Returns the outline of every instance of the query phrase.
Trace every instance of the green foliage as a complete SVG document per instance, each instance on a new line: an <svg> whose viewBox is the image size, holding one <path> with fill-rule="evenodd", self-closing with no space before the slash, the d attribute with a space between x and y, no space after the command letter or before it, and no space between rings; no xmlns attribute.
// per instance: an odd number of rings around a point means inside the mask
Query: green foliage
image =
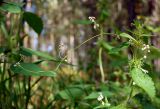
<svg viewBox="0 0 160 109"><path fill-rule="evenodd" d="M29 12L24 12L23 17L25 21L29 24L29 26L33 28L33 30L39 34L41 33L43 28L43 24L42 19L37 16L36 14Z"/></svg>
<svg viewBox="0 0 160 109"><path fill-rule="evenodd" d="M84 99L89 100L94 100L98 98L100 92L93 92L89 94L89 95L84 98ZM114 94L109 91L105 90L101 92L104 96L110 97Z"/></svg>
<svg viewBox="0 0 160 109"><path fill-rule="evenodd" d="M118 36L124 37L130 39L134 41L136 41L132 36L126 33L122 33Z"/></svg>
<svg viewBox="0 0 160 109"><path fill-rule="evenodd" d="M54 58L48 54L43 52L32 50L31 48L27 48L21 47L19 52L24 55L27 56L32 56L33 55L38 56L42 58L50 60L54 60Z"/></svg>
<svg viewBox="0 0 160 109"><path fill-rule="evenodd" d="M124 42L120 44L116 47L112 48L109 52L110 54L117 53L122 50L124 50L124 49L129 47L130 44L128 42Z"/></svg>
<svg viewBox="0 0 160 109"><path fill-rule="evenodd" d="M92 39L97 38L96 46L90 47L90 51L87 56L87 63L85 66L88 72L81 69L76 70L64 65L72 65L65 61L66 57L62 59L56 58L44 52L34 50L30 48L24 48L23 43L24 36L22 26L23 20L36 32L40 35L43 28L43 23L41 18L36 14L29 12L25 12L22 8L23 4L12 2L0 2L0 9L3 13L0 13L0 27L3 38L2 42L4 45L0 46L0 108L8 109L12 108L19 109L26 109L30 108L53 109L51 108L60 109L69 109L67 108L76 109L129 109L160 109L160 98L159 78L157 74L153 76L151 72L155 72L152 62L156 59L160 58L160 51L157 47L151 46L151 32L158 33L160 29L147 25L140 21L134 21L133 26L135 27L127 32L105 33L105 31L116 31L113 29L119 27L115 27L110 15L112 14L109 8L111 3L115 1L98 0L97 3L99 17L95 17L94 21L84 20L75 20L71 23L77 24L94 26L94 35L96 32L96 35L81 43L81 44L74 48L74 50L78 49L79 47ZM10 27L6 27L5 11L11 13L17 18L14 24L12 18ZM32 60L34 55L39 60ZM77 64L76 68L80 66ZM147 75L146 72L149 72Z"/></svg>
<svg viewBox="0 0 160 109"><path fill-rule="evenodd" d="M11 13L20 13L21 11L21 6L20 5L13 2L6 2L2 3L2 5L0 6L0 10L7 11Z"/></svg>
<svg viewBox="0 0 160 109"><path fill-rule="evenodd" d="M160 49L157 48L153 46L151 46L151 53L149 54L149 58L152 59L156 59L160 58Z"/></svg>
<svg viewBox="0 0 160 109"><path fill-rule="evenodd" d="M35 64L29 63L19 63L17 64L11 65L10 69L15 73L24 74L22 75L29 76L46 76L53 77L57 74L53 71L45 71L43 70Z"/></svg>
<svg viewBox="0 0 160 109"><path fill-rule="evenodd" d="M84 93L83 89L82 89L75 87L71 87L69 88L68 88L64 90L59 92L57 96L58 98L58 96L62 99L68 100L79 99L80 99L80 98L83 94Z"/></svg>
<svg viewBox="0 0 160 109"><path fill-rule="evenodd" d="M131 74L132 78L136 84L137 85L143 89L144 89L147 94L148 94L151 99L154 99L155 97L155 93L156 95L155 91L155 87L153 82L151 78L151 76L150 78L147 74L143 73L141 69L137 68L133 68L131 71Z"/></svg>
<svg viewBox="0 0 160 109"><path fill-rule="evenodd" d="M121 104L117 106L110 108L111 109L127 109L126 106L126 104L122 103L124 104Z"/></svg>

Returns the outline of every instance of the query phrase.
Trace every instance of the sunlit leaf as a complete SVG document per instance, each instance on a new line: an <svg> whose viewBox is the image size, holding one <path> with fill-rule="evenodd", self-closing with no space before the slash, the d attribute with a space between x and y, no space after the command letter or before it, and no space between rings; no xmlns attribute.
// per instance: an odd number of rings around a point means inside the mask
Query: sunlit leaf
<svg viewBox="0 0 160 109"><path fill-rule="evenodd" d="M21 8L20 5L17 4L13 2L6 2L2 3L2 5L0 6L0 10L7 11L11 13L20 13L21 12Z"/></svg>
<svg viewBox="0 0 160 109"><path fill-rule="evenodd" d="M119 36L123 37L136 41L132 36L126 33L121 33Z"/></svg>
<svg viewBox="0 0 160 109"><path fill-rule="evenodd" d="M153 82L151 77L150 77L146 74L141 71L141 69L137 68L133 68L131 72L132 79L133 79L137 86L141 87L149 96L152 100L155 96L155 92L156 94L155 89L154 82Z"/></svg>

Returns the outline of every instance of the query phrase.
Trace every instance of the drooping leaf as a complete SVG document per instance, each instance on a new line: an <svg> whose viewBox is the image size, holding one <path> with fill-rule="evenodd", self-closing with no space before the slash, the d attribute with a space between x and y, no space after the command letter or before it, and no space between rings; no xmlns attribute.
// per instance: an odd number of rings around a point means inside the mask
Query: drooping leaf
<svg viewBox="0 0 160 109"><path fill-rule="evenodd" d="M33 28L33 30L39 34L40 34L43 28L43 24L42 19L35 14L30 12L24 12L24 16L23 14L24 19L29 25L29 26Z"/></svg>
<svg viewBox="0 0 160 109"><path fill-rule="evenodd" d="M0 6L0 10L7 11L11 13L20 13L21 12L21 8L20 5L16 4L18 3L10 2L6 2L2 3L2 5Z"/></svg>
<svg viewBox="0 0 160 109"><path fill-rule="evenodd" d="M73 23L77 24L88 25L88 24L92 24L93 23L89 20L74 20Z"/></svg>
<svg viewBox="0 0 160 109"><path fill-rule="evenodd" d="M20 47L19 53L25 56L30 56L35 55L40 57L44 59L40 59L42 60L39 62L48 61L61 62L63 64L74 66L74 65L69 63L64 60L51 56L47 53L34 50L33 50L30 48L28 48Z"/></svg>
<svg viewBox="0 0 160 109"><path fill-rule="evenodd" d="M105 50L109 51L113 48L115 48L108 43L104 41L100 41L98 42L100 46L102 46Z"/></svg>
<svg viewBox="0 0 160 109"><path fill-rule="evenodd" d="M20 53L26 56L30 56L35 55L43 58L46 59L50 60L55 59L53 57L46 53L38 51L32 50L31 48L27 48L21 47L20 49Z"/></svg>
<svg viewBox="0 0 160 109"><path fill-rule="evenodd" d="M152 26L147 25L146 28L151 31L155 33L160 32L160 27L157 27L155 28Z"/></svg>
<svg viewBox="0 0 160 109"><path fill-rule="evenodd" d="M22 74L26 76L46 76L53 77L57 74L53 71L45 71L41 68L35 64L29 63L22 63L18 64L17 65L15 64L10 66L12 67L10 67L13 72L15 73Z"/></svg>
<svg viewBox="0 0 160 109"><path fill-rule="evenodd" d="M116 47L112 48L109 52L109 54L116 53L128 47L129 45L129 43L128 42L124 42L120 44Z"/></svg>
<svg viewBox="0 0 160 109"><path fill-rule="evenodd" d="M152 100L155 96L155 92L156 94L155 89L154 82L153 82L151 77L150 77L146 74L141 71L141 69L137 68L133 68L131 72L132 79L133 79L137 86L141 87L149 96Z"/></svg>
<svg viewBox="0 0 160 109"><path fill-rule="evenodd" d="M121 33L119 36L123 37L136 41L132 36L126 33Z"/></svg>

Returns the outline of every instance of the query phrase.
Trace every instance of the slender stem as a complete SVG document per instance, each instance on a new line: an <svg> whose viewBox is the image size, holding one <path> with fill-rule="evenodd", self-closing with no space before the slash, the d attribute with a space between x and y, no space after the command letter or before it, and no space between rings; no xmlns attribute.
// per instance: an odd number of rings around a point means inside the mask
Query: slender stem
<svg viewBox="0 0 160 109"><path fill-rule="evenodd" d="M21 28L22 30L23 17L23 13L25 12L21 12L20 15L18 28L16 35L17 40L20 45L21 43L20 36Z"/></svg>
<svg viewBox="0 0 160 109"><path fill-rule="evenodd" d="M26 109L28 109L28 104L30 99L31 93L31 77L28 77L28 84L27 82L28 87L26 97Z"/></svg>
<svg viewBox="0 0 160 109"><path fill-rule="evenodd" d="M113 33L102 33L97 35L96 35L88 39L76 47L72 49L71 49L68 51L75 50L76 50L89 41L97 37L102 36L102 34L105 35L117 35ZM68 57L66 56L68 55L64 56L64 58L62 58L62 59L58 65L57 66L55 70L56 72L58 70L63 61L66 61L64 60Z"/></svg>
<svg viewBox="0 0 160 109"><path fill-rule="evenodd" d="M133 83L132 85L133 81L131 78L129 85L131 88L131 90L127 98L127 102L129 102L130 98L131 100L133 89Z"/></svg>
<svg viewBox="0 0 160 109"><path fill-rule="evenodd" d="M101 80L104 84L105 80L105 77L102 63L102 46L99 50L99 64L101 75Z"/></svg>
<svg viewBox="0 0 160 109"><path fill-rule="evenodd" d="M6 60L4 59L3 67L3 71L1 77L1 81L5 80L4 79L4 77L6 70Z"/></svg>
<svg viewBox="0 0 160 109"><path fill-rule="evenodd" d="M43 77L41 77L37 79L31 86L32 89Z"/></svg>

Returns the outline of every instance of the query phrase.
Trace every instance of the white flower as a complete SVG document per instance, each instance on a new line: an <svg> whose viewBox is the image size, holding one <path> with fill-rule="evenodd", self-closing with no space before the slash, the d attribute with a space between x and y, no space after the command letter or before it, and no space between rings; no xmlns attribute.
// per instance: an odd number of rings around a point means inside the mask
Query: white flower
<svg viewBox="0 0 160 109"><path fill-rule="evenodd" d="M135 81L134 83L133 81L133 85L136 85Z"/></svg>
<svg viewBox="0 0 160 109"><path fill-rule="evenodd" d="M95 23L94 25L94 29L97 29L99 26L100 25Z"/></svg>
<svg viewBox="0 0 160 109"><path fill-rule="evenodd" d="M90 21L95 22L95 20L96 18L92 16L90 16L88 17Z"/></svg>
<svg viewBox="0 0 160 109"><path fill-rule="evenodd" d="M90 16L88 17L91 22L95 24L94 25L93 28L96 29L100 26L99 25L95 20L96 18L92 16Z"/></svg>
<svg viewBox="0 0 160 109"><path fill-rule="evenodd" d="M20 65L20 62L17 62L17 63L13 65L15 67Z"/></svg>
<svg viewBox="0 0 160 109"><path fill-rule="evenodd" d="M102 101L104 97L100 91L98 98L97 99L98 101Z"/></svg>
<svg viewBox="0 0 160 109"><path fill-rule="evenodd" d="M151 47L148 45L145 46L149 49Z"/></svg>
<svg viewBox="0 0 160 109"><path fill-rule="evenodd" d="M149 72L148 71L144 69L141 68L141 69L145 74Z"/></svg>
<svg viewBox="0 0 160 109"><path fill-rule="evenodd" d="M145 44L143 44L142 51L147 50L151 49L150 48L150 46Z"/></svg>
<svg viewBox="0 0 160 109"><path fill-rule="evenodd" d="M147 57L145 54L143 58L146 59Z"/></svg>

